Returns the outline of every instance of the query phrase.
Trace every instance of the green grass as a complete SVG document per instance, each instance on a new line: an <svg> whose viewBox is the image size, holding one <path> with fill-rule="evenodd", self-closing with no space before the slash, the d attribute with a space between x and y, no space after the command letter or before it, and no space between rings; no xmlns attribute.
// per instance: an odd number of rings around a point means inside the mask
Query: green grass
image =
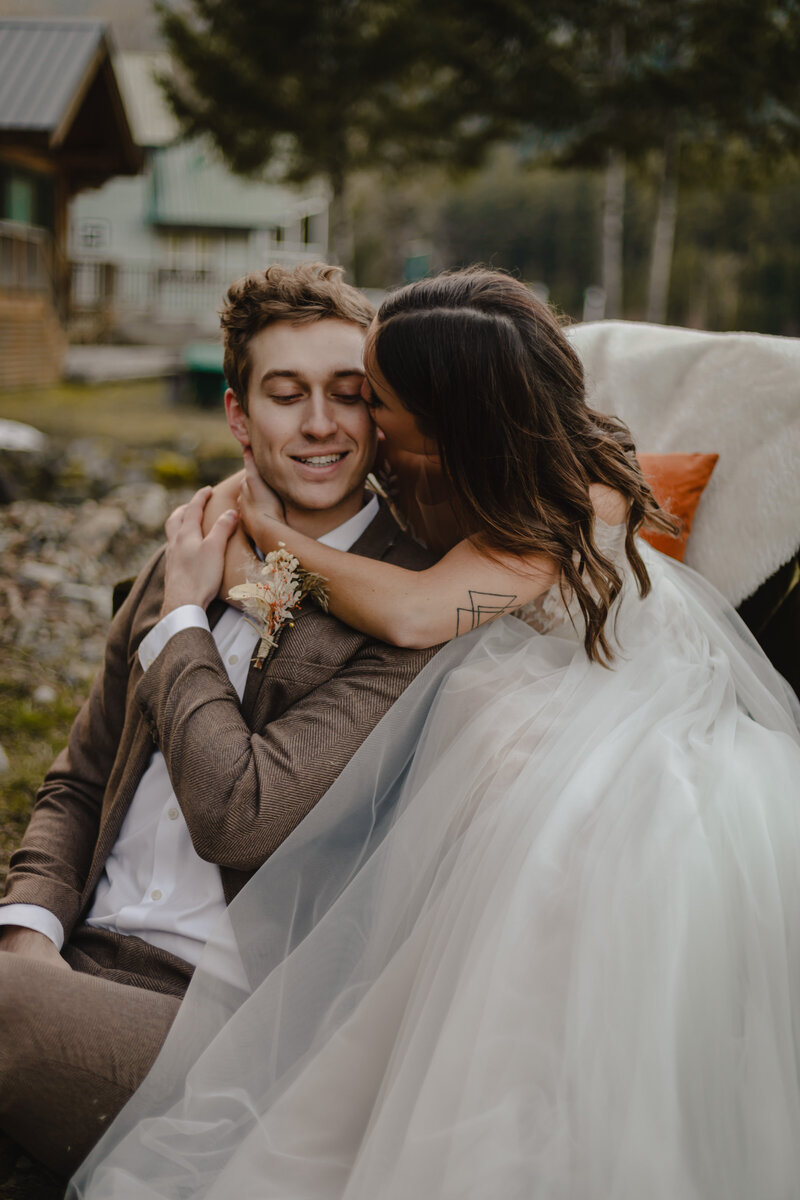
<svg viewBox="0 0 800 1200"><path fill-rule="evenodd" d="M32 655L4 648L2 675L0 679L0 742L9 760L9 768L0 778L0 881L5 878L8 858L22 836L37 791L50 764L66 743L71 725L83 699L84 689L71 690L41 668ZM55 701L40 706L33 701L31 692L42 683L50 685L57 692Z"/></svg>
<svg viewBox="0 0 800 1200"><path fill-rule="evenodd" d="M168 384L160 380L100 385L64 384L46 389L24 389L0 391L0 417L30 424L47 434L60 438L100 437L112 439L133 448L192 444L203 456L234 455L237 449L226 423L222 402L217 410L206 410L170 403Z"/></svg>

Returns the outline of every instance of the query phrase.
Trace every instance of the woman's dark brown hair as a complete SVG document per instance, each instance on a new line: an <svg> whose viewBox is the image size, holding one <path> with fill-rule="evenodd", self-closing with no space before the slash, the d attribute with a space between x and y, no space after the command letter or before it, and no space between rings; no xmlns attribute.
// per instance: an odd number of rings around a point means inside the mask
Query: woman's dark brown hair
<svg viewBox="0 0 800 1200"><path fill-rule="evenodd" d="M462 526L483 552L506 551L518 555L545 554L560 565L562 590L574 593L585 622L585 647L590 659L606 663L612 657L604 626L623 581L613 562L599 551L594 539L594 512L588 487L595 483L606 484L629 499L625 549L642 596L650 591L650 579L633 537L642 525L674 534L679 524L660 509L638 466L630 433L620 420L597 413L586 405L582 365L550 309L536 299L526 286L501 272L472 268L423 280L390 294L379 310L371 352L383 376L413 416L422 432L437 442L442 464Z"/></svg>

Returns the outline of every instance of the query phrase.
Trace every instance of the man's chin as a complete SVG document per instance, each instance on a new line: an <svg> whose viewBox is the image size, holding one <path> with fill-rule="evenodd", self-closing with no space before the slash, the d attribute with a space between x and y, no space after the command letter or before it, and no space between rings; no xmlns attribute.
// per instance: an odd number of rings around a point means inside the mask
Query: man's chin
<svg viewBox="0 0 800 1200"><path fill-rule="evenodd" d="M345 488L339 486L335 488L321 484L300 489L294 489L288 494L281 496L287 514L293 509L299 512L318 513L334 510L353 502L356 496L360 497L365 488L366 476Z"/></svg>

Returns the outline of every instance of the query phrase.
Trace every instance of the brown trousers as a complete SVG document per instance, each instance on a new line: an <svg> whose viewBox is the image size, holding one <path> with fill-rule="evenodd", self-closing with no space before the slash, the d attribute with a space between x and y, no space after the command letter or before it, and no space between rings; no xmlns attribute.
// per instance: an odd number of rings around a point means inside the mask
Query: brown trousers
<svg viewBox="0 0 800 1200"><path fill-rule="evenodd" d="M170 956L163 957L175 964L171 978L154 978L127 965L125 942L138 943L138 939L117 939L85 930L83 950L76 944L65 947L64 957L73 969L68 970L0 950L0 1128L30 1156L66 1178L71 1175L144 1078L162 1045L178 1009L191 969Z"/></svg>

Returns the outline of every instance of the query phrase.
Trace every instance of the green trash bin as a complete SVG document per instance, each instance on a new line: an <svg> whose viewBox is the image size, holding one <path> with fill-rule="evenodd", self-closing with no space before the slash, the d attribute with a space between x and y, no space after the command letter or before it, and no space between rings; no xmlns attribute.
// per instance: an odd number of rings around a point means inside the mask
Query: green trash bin
<svg viewBox="0 0 800 1200"><path fill-rule="evenodd" d="M184 385L181 390L187 402L206 408L217 408L221 406L226 384L223 369L223 347L220 343L194 342L185 346L182 353Z"/></svg>

